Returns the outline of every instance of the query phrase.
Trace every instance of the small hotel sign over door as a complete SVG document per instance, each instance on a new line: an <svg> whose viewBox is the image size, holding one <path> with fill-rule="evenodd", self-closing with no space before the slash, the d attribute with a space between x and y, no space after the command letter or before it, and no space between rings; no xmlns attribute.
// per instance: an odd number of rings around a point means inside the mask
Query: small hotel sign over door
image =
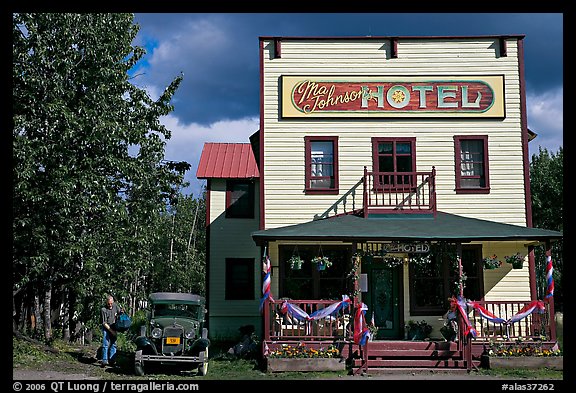
<svg viewBox="0 0 576 393"><path fill-rule="evenodd" d="M318 76L281 76L282 118L302 117L487 117L504 118L504 77L499 76L386 77L340 77Z"/></svg>

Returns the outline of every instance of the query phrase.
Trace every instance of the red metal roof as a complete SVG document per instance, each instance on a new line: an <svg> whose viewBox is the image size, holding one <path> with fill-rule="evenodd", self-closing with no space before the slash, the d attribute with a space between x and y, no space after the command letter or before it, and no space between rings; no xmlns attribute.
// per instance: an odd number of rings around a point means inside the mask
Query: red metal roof
<svg viewBox="0 0 576 393"><path fill-rule="evenodd" d="M202 152L196 175L198 179L217 178L259 178L259 171L250 143L205 143Z"/></svg>

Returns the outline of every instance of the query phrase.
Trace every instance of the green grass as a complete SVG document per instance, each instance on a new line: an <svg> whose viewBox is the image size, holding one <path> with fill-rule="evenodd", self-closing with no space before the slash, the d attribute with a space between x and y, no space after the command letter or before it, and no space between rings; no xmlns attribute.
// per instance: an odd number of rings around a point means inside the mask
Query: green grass
<svg viewBox="0 0 576 393"><path fill-rule="evenodd" d="M58 354L47 351L43 347L13 337L13 368L18 368L42 371L59 371L66 370L73 373L83 373L87 375L104 379L137 379L160 380L194 379L211 380L257 380L334 379L342 378L347 375L347 371L333 372L292 372L266 373L256 359L242 359L234 358L226 352L231 347L231 343L212 343L210 349L210 359L208 373L205 377L199 377L192 373L177 373L169 368L158 370L153 373L148 373L143 377L135 377L133 370L133 352L129 344L123 345L119 348L117 366L114 370L98 368L94 356L99 344L95 343L88 346L73 345L55 339L53 347L59 349ZM544 369L531 370L521 369L480 369L477 375L496 376L508 379L563 379L563 371Z"/></svg>

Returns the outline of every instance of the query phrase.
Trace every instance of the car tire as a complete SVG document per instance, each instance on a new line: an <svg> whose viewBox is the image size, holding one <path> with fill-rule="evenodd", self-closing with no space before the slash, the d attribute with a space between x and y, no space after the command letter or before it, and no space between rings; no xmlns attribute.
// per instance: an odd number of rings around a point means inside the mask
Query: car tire
<svg viewBox="0 0 576 393"><path fill-rule="evenodd" d="M143 376L145 375L144 366L142 361L135 361L134 368L135 375L139 376ZM142 354L142 350L140 350L136 352L140 355Z"/></svg>
<svg viewBox="0 0 576 393"><path fill-rule="evenodd" d="M204 376L207 374L208 370L208 348L206 348L204 352L204 357L205 361L199 365L198 370L198 375L200 376Z"/></svg>

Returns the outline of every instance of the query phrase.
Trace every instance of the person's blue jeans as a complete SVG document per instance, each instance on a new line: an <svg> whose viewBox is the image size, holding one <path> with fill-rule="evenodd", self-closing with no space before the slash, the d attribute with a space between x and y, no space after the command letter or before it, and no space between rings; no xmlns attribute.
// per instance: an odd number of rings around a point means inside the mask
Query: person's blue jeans
<svg viewBox="0 0 576 393"><path fill-rule="evenodd" d="M116 341L117 337L104 328L103 327L102 356L102 363L106 364L110 361L114 361L117 348Z"/></svg>

